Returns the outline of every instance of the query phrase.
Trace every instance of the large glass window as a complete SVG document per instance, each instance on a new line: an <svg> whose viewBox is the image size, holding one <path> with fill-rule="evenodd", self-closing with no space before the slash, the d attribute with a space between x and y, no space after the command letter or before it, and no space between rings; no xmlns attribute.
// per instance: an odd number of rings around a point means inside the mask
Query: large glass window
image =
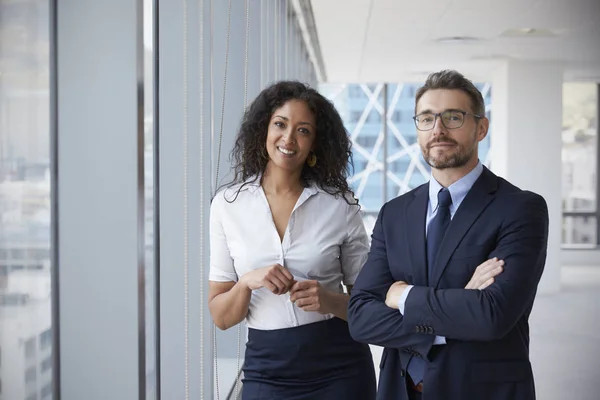
<svg viewBox="0 0 600 400"><path fill-rule="evenodd" d="M51 328L51 320L50 203L50 107L49 84L50 55L49 24L49 0L12 0L0 2L0 345L4 362L0 366L0 380L3 384L1 399L22 400L38 397L37 388L48 387L47 392L51 395L52 373L36 374L36 368L52 354L51 338L47 333Z"/></svg>
<svg viewBox="0 0 600 400"><path fill-rule="evenodd" d="M562 239L565 246L594 247L599 244L598 229L598 133L598 83L565 83L563 87L562 168L562 194L563 222Z"/></svg>

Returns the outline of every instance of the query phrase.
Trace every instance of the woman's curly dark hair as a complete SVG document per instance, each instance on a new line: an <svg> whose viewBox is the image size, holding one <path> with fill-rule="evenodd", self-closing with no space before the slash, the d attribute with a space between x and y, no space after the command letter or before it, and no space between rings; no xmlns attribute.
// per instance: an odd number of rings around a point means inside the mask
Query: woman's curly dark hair
<svg viewBox="0 0 600 400"><path fill-rule="evenodd" d="M305 102L316 119L316 133L314 151L318 161L314 167L304 166L301 176L304 185L307 186L313 183L328 193L335 196L341 195L350 204L359 204L347 181L349 167L353 165L352 161L351 142L342 120L334 105L321 94L307 85L296 81L280 81L264 89L246 110L230 157L234 166L234 177L230 186L246 182L254 177L253 183L264 172L269 158L266 148L268 128L273 112L291 100L300 100Z"/></svg>

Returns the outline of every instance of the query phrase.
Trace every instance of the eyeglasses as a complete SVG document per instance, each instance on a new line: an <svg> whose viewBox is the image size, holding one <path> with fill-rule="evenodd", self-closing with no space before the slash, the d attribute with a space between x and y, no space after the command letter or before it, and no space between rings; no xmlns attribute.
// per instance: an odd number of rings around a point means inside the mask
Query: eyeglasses
<svg viewBox="0 0 600 400"><path fill-rule="evenodd" d="M482 116L459 110L447 110L440 113L424 113L414 116L413 119L418 130L425 131L433 129L435 125L438 116L441 117L441 121L444 127L448 129L456 129L462 127L466 115L470 115L479 120Z"/></svg>

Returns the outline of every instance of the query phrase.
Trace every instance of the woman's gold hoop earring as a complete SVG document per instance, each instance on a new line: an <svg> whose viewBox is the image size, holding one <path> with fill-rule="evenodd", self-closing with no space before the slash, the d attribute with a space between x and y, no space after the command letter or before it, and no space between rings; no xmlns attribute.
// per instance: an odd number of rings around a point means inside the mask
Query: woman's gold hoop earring
<svg viewBox="0 0 600 400"><path fill-rule="evenodd" d="M307 164L309 167L313 167L315 166L317 162L317 158L313 151L311 152L307 158Z"/></svg>

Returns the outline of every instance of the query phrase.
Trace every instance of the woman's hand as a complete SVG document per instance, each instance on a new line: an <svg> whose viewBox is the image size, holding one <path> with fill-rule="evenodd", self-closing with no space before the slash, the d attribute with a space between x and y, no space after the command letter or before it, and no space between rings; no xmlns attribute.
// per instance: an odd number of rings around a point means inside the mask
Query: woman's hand
<svg viewBox="0 0 600 400"><path fill-rule="evenodd" d="M316 311L322 314L330 313L329 295L330 293L325 289L315 280L308 280L295 283L290 290L290 300L298 307L305 311Z"/></svg>
<svg viewBox="0 0 600 400"><path fill-rule="evenodd" d="M279 264L276 264L271 266L257 269L247 273L241 277L240 281L250 290L256 290L264 287L273 293L279 295L287 293L296 282L293 276L289 271Z"/></svg>

